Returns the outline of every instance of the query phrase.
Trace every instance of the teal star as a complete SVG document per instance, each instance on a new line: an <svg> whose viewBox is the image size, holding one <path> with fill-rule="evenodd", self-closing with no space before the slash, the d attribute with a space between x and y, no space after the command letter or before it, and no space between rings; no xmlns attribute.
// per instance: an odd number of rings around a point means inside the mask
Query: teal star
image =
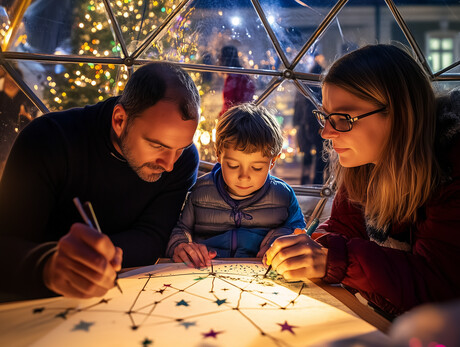
<svg viewBox="0 0 460 347"><path fill-rule="evenodd" d="M218 300L214 301L218 306L222 305L222 304L226 303L226 299L216 299Z"/></svg>
<svg viewBox="0 0 460 347"><path fill-rule="evenodd" d="M142 340L142 346L146 347L152 344L153 342L154 341L147 339L149 338L145 338L143 342Z"/></svg>
<svg viewBox="0 0 460 347"><path fill-rule="evenodd" d="M90 326L91 326L95 323L93 322L86 322L82 320L79 323L73 327L72 331L80 330L87 331L88 333Z"/></svg>
<svg viewBox="0 0 460 347"><path fill-rule="evenodd" d="M182 322L178 324L183 326L187 329L191 326L195 326L196 324L196 322Z"/></svg>
<svg viewBox="0 0 460 347"><path fill-rule="evenodd" d="M205 277L201 277L200 275L200 277L193 279L196 281L202 280L206 278Z"/></svg>
<svg viewBox="0 0 460 347"><path fill-rule="evenodd" d="M188 302L186 302L186 301L182 299L181 301L177 302L176 301L176 306L182 306L180 305L185 306L189 306Z"/></svg>

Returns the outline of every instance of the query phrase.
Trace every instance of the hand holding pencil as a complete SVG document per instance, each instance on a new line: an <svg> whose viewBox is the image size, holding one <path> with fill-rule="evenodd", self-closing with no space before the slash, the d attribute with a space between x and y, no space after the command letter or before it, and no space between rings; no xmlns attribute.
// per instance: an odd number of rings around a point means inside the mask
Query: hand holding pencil
<svg viewBox="0 0 460 347"><path fill-rule="evenodd" d="M43 272L43 279L46 286L51 290L66 297L87 298L101 296L105 294L109 289L113 288L117 275L117 271L121 270L122 252L120 248L114 246L107 236L96 231L96 229L81 223L76 223L71 226L70 231L59 240L56 251L46 260Z"/></svg>
<svg viewBox="0 0 460 347"><path fill-rule="evenodd" d="M310 238L311 235L318 225L318 221L313 220L306 230L296 229L293 234L278 238L267 251L264 256L263 261L265 265L269 266L267 273L272 269L277 271L280 274L288 281L294 281L305 280L311 278L319 278L324 277L326 269L326 263L328 250Z"/></svg>

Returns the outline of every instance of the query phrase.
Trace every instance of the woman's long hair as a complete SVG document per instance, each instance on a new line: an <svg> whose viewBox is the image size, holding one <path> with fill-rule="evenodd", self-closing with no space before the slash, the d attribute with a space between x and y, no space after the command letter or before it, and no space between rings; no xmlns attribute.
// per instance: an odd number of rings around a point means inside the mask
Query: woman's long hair
<svg viewBox="0 0 460 347"><path fill-rule="evenodd" d="M359 203L363 206L368 225L384 230L392 222L415 222L417 218L417 211L428 199L442 175L435 157L434 150L436 115L436 102L434 92L427 76L415 60L408 54L395 46L379 44L366 46L342 57L334 63L324 78L323 83L331 84L344 89L359 98L375 104L376 108L386 106L385 116L390 117L390 132L377 163L349 168L342 167L336 157L331 163L338 187L345 188L351 201Z"/></svg>

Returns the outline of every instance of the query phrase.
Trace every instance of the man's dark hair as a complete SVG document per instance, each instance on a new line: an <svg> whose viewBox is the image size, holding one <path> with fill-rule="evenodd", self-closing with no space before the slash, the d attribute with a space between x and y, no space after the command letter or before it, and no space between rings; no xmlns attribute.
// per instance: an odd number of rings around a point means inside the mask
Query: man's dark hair
<svg viewBox="0 0 460 347"><path fill-rule="evenodd" d="M176 65L165 62L154 62L142 66L133 73L126 85L122 95L118 102L125 110L128 116L128 123L140 115L143 111L161 101L169 101L177 104L182 114L182 120L189 120L198 119L199 115L198 111L200 104L200 97L197 88L192 79L183 69Z"/></svg>

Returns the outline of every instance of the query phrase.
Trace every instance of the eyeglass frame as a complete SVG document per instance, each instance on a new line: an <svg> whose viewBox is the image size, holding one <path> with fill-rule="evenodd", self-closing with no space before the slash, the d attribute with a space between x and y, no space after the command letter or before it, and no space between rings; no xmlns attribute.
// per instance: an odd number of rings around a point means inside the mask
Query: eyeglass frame
<svg viewBox="0 0 460 347"><path fill-rule="evenodd" d="M351 115L346 113L333 113L327 114L324 112L320 110L316 109L312 111L313 114L323 130L326 124L326 121L329 121L330 125L334 128L333 129L339 132L347 132L351 131L353 127L353 123L360 119L364 118L371 115L376 114L385 110L386 110L386 105L385 107L354 117L351 117ZM347 130L342 130L336 129L335 125L330 121L330 117L334 115L336 115L345 117L347 122L349 125L349 129ZM322 115L325 121L324 126L317 115L318 113Z"/></svg>

